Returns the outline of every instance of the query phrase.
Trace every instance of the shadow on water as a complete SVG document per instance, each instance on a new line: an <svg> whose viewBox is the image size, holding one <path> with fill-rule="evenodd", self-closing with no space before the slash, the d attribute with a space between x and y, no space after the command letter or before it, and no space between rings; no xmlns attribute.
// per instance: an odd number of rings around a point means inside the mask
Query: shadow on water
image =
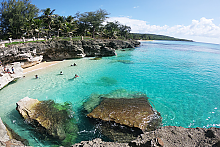
<svg viewBox="0 0 220 147"><path fill-rule="evenodd" d="M109 77L100 77L102 78L98 79L96 85L101 86L112 86L117 84L117 80L115 78Z"/></svg>
<svg viewBox="0 0 220 147"><path fill-rule="evenodd" d="M92 140L96 138L100 138L104 141L108 142L112 142L113 140L110 139L104 135L103 134L102 132L97 125L96 126L94 120L86 116L89 113L82 107L78 109L78 114L79 120L78 125L79 129L78 136L76 140L76 142L81 142L82 140L87 141Z"/></svg>
<svg viewBox="0 0 220 147"><path fill-rule="evenodd" d="M126 48L122 49L119 49L119 51L134 51L136 49L134 48Z"/></svg>
<svg viewBox="0 0 220 147"><path fill-rule="evenodd" d="M116 79L111 77L103 77L99 78L96 82L93 83L83 82L84 84L88 84L96 86L112 86L117 84L118 83ZM70 78L69 80L71 80Z"/></svg>
<svg viewBox="0 0 220 147"><path fill-rule="evenodd" d="M130 60L113 60L108 63L117 63L117 62L125 64L134 64L134 62Z"/></svg>
<svg viewBox="0 0 220 147"><path fill-rule="evenodd" d="M76 78L72 78L68 79L68 81L74 81L75 79Z"/></svg>
<svg viewBox="0 0 220 147"><path fill-rule="evenodd" d="M108 142L116 142L114 141L121 142L129 142L132 140L136 139L137 136L143 133L139 128L129 127L114 122L108 121L103 121L99 119L90 118L86 116L88 113L83 107L79 109L79 120L78 125L80 130L78 135L77 142L79 142L82 140L89 141L87 140L92 140L96 138L101 138L103 141Z"/></svg>

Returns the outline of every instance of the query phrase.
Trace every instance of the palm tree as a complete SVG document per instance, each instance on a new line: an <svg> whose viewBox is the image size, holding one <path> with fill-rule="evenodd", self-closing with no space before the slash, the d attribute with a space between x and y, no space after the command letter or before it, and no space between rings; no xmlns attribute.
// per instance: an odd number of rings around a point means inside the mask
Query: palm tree
<svg viewBox="0 0 220 147"><path fill-rule="evenodd" d="M63 26L65 22L64 17L60 16L56 17L56 19L54 20L54 24L55 28L56 29L58 33L57 35L59 38L59 31L62 30Z"/></svg>
<svg viewBox="0 0 220 147"><path fill-rule="evenodd" d="M27 17L26 20L24 27L25 32L29 39L31 33L31 36L33 36L34 28L34 19L32 18L28 19Z"/></svg>
<svg viewBox="0 0 220 147"><path fill-rule="evenodd" d="M38 18L42 19L45 24L47 24L48 29L51 31L52 30L51 26L52 20L53 22L53 17L55 17L55 15L53 14L55 10L54 8L51 12L51 9L49 8L45 9L42 10L43 14L44 15L42 15Z"/></svg>
<svg viewBox="0 0 220 147"><path fill-rule="evenodd" d="M34 19L34 23L35 29L34 31L38 34L37 37L39 38L40 33L42 28L42 23L43 21L39 19Z"/></svg>
<svg viewBox="0 0 220 147"><path fill-rule="evenodd" d="M127 39L127 35L130 33L131 29L131 27L129 26L124 25L120 25L119 28L121 37L125 37L123 38Z"/></svg>
<svg viewBox="0 0 220 147"><path fill-rule="evenodd" d="M77 29L77 25L76 22L72 16L68 16L66 19L66 23L67 21L66 25L69 29L68 35L69 33L69 35L75 33L78 28Z"/></svg>

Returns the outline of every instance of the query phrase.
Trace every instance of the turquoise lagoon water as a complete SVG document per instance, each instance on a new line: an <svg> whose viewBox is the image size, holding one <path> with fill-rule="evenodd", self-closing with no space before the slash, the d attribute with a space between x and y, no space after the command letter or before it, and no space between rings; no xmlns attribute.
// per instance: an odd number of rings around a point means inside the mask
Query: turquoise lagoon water
<svg viewBox="0 0 220 147"><path fill-rule="evenodd" d="M172 125L170 126L194 127L202 127L206 128L213 127L220 127L220 45L194 42L154 41L147 42L142 42L141 46L133 50L123 51L117 51L117 56L103 58L100 60L89 60L92 58L87 58L71 60L66 60L53 66L26 74L25 78L20 79L16 82L9 85L0 91L0 118L5 122L20 135L29 141L30 145L35 146L49 146L54 143L45 140L28 125L23 121L16 110L16 102L27 96L33 98L40 100L45 100L52 99L59 103L62 103L67 101L72 103L75 117L79 126L77 143L83 140L90 140L97 137L106 138L98 132L96 127L88 124L85 116L81 112L83 103L92 95L99 94L106 94L114 92L113 96L125 96L132 92L140 92L145 93L156 110L159 111L163 119L162 123L165 126ZM76 73L80 76L73 80L73 78ZM39 75L39 79L34 78L35 73ZM64 75L59 75L59 71L63 71ZM77 63L77 66L69 66L74 63Z"/></svg>

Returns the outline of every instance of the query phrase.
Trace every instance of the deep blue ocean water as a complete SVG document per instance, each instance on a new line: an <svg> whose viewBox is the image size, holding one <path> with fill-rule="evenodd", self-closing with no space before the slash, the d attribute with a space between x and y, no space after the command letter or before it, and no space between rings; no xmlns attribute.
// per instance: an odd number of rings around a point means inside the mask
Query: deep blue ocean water
<svg viewBox="0 0 220 147"><path fill-rule="evenodd" d="M81 112L83 103L90 97L95 95L111 93L112 97L123 97L135 92L145 93L148 97L153 106L161 115L163 119L162 122L164 126L168 126L197 127L201 127L205 128L214 127L220 127L220 45L194 42L164 41L148 41L141 42L141 46L133 50L121 51L117 51L117 56L109 57L105 57L100 60L89 60L92 58L87 58L71 60L66 60L53 66L26 74L26 77L21 79L14 83L9 85L0 91L0 118L5 122L20 135L28 140L32 146L50 146L51 142L46 141L28 125L23 121L16 110L16 102L27 96L33 98L40 100L45 100L52 99L59 103L63 103L67 101L72 103L75 117L79 126L79 135L77 142L84 140L90 140L97 137L105 138L99 133L95 127L87 124L85 117ZM72 79L76 73L80 76L74 80ZM34 78L35 73L39 75L39 79ZM64 75L59 75L60 71L63 71ZM78 66L69 66L74 63Z"/></svg>

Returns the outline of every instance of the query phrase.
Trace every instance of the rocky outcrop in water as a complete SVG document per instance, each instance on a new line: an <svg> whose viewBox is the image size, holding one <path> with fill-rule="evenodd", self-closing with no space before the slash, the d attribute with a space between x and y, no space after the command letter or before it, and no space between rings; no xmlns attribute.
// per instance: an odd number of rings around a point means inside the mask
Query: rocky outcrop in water
<svg viewBox="0 0 220 147"><path fill-rule="evenodd" d="M3 123L0 117L0 145L1 147L4 146L8 146L6 147L11 146L9 147L16 146L25 146L22 142L17 140L12 137L15 136L11 134L13 133L9 131Z"/></svg>
<svg viewBox="0 0 220 147"><path fill-rule="evenodd" d="M202 128L187 128L172 126L165 126L167 127L162 127L155 130L156 131L144 132L146 133L140 135L134 140L130 142L124 143L109 142L105 142L100 139L95 139L91 141L83 141L80 143L74 144L73 147L80 147L97 146L128 147L162 147L160 146L169 147L180 147L178 146L185 147L219 147L220 145L220 128L208 128L210 129Z"/></svg>
<svg viewBox="0 0 220 147"><path fill-rule="evenodd" d="M0 48L0 60L5 64L19 61L20 62L26 62L33 63L37 62L35 57L40 56L42 55L44 60L60 60L74 58L81 58L86 56L89 57L99 56L103 57L108 56L112 56L116 55L115 53L115 49L132 48L134 48L140 45L140 42L136 41L132 41L112 40L93 40L71 41L56 41L52 40L52 41L43 42L29 43L20 44L16 45L12 45L8 47L2 48Z"/></svg>
<svg viewBox="0 0 220 147"><path fill-rule="evenodd" d="M9 64L8 65L3 67L4 66L0 66L0 89L1 89L8 84L13 81L17 80L17 79L22 77L23 75L23 69L21 68L21 64L18 62ZM12 66L14 71L13 73L12 68ZM5 70L7 71L4 71Z"/></svg>
<svg viewBox="0 0 220 147"><path fill-rule="evenodd" d="M16 109L21 115L25 120L27 122L33 125L37 130L39 132L45 135L47 134L53 138L58 139L57 141L60 141L62 145L69 145L74 142L77 136L78 128L73 122L73 117L71 111L71 107L69 103L65 103L64 105L58 104L51 100L43 101L38 101L37 99L33 99L26 97L17 102L17 106Z"/></svg>
<svg viewBox="0 0 220 147"><path fill-rule="evenodd" d="M129 142L137 138L143 131L147 131L154 130L160 126L162 118L159 113L152 108L148 101L148 98L144 94L138 93L129 93L129 95L127 91L118 90L106 95L104 95L110 98L102 97L99 95L93 95L89 98L87 102L84 103L84 107L87 112L91 112L87 116L89 117L91 122L97 127L100 132L110 140L123 143L124 142ZM125 92L128 97L124 98L116 97L112 99L111 94L115 95L118 91Z"/></svg>
<svg viewBox="0 0 220 147"><path fill-rule="evenodd" d="M143 131L147 131L156 129L160 124L161 122L161 118L159 113L153 109L146 98L136 98L130 99L122 98L118 99L110 98L104 98L104 100L90 113L86 116L93 118L97 118L100 119L104 121L112 121L119 124L131 127L135 127L140 129Z"/></svg>

